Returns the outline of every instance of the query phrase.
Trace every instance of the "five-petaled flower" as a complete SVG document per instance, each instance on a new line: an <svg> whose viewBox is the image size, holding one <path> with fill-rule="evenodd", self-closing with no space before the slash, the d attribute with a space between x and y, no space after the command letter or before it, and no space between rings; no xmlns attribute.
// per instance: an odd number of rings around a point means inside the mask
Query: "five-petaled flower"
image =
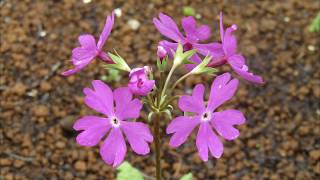
<svg viewBox="0 0 320 180"><path fill-rule="evenodd" d="M106 163L115 167L121 164L124 159L127 149L125 141L122 133L124 133L133 151L140 155L144 155L150 152L149 143L153 142L153 137L147 125L140 122L129 122L128 119L138 118L143 104L137 99L132 99L132 94L127 87L123 87L116 89L112 92L108 85L99 80L94 80L92 83L93 89L87 88L84 89L85 99L85 103L91 108L105 115L107 117L89 116L85 116L76 121L73 128L78 131L83 130L76 138L78 144L85 146L94 146L98 144L106 134L110 131L108 135L101 146L100 153L103 159Z"/></svg>
<svg viewBox="0 0 320 180"><path fill-rule="evenodd" d="M232 126L236 125L240 125L245 122L245 118L240 111L232 109L218 112L214 112L217 107L232 98L238 86L238 79L231 79L231 75L229 73L225 73L217 77L212 84L208 103L206 106L203 99L205 87L201 84L196 85L191 96L185 95L180 98L178 104L180 109L186 112L190 112L194 114L193 116L180 116L173 119L166 129L167 134L173 134L170 140L170 145L173 147L177 147L184 143L189 135L196 126L200 124L196 140L196 145L200 156L203 161L207 161L209 150L213 157L220 158L223 152L223 144L216 134L212 129L213 127L216 132L224 138L228 140L236 139L239 135L239 131Z"/></svg>
<svg viewBox="0 0 320 180"><path fill-rule="evenodd" d="M81 46L73 49L72 52L72 62L75 67L62 73L62 75L67 76L71 75L81 70L97 57L98 57L105 62L109 63L113 63L113 62L110 58L107 53L103 52L102 49L111 31L112 27L114 23L114 14L112 11L112 15L107 17L107 19L102 32L100 36L97 45L94 36L90 34L81 35L78 39Z"/></svg>
<svg viewBox="0 0 320 180"><path fill-rule="evenodd" d="M220 56L218 58L215 56L208 66L215 67L222 65L226 63L230 64L232 68L238 75L244 79L257 84L262 84L264 83L263 79L259 76L252 73L248 71L249 69L245 62L245 58L240 54L237 54L237 41L235 37L232 33L237 29L237 27L234 23L231 27L228 27L225 32L224 30L222 17L222 13L220 13L220 35L222 44L220 44ZM216 45L215 48L217 47Z"/></svg>
<svg viewBox="0 0 320 180"><path fill-rule="evenodd" d="M149 71L150 73L150 68L147 66L143 66L145 67L132 69L129 75L130 80L128 84L128 86L132 93L137 95L146 96L153 88L155 84L155 80L150 80L148 77Z"/></svg>
<svg viewBox="0 0 320 180"><path fill-rule="evenodd" d="M198 42L206 40L210 37L211 33L210 27L206 25L202 25L197 28L196 20L191 16L183 18L181 23L183 28L185 32L185 36L181 33L177 25L172 18L162 13L159 14L159 19L155 18L153 19L153 23L160 33L172 41L168 41L164 40L159 42L159 45L165 48L168 53L172 56L172 50L176 50L179 42L183 45L183 50L186 51L194 49L200 54L205 56L210 53L212 57L220 56L219 51L220 46L219 43L215 43L201 44ZM194 54L190 60L197 64L201 63L201 59L198 54ZM196 66L194 64L189 64L186 66L190 69Z"/></svg>

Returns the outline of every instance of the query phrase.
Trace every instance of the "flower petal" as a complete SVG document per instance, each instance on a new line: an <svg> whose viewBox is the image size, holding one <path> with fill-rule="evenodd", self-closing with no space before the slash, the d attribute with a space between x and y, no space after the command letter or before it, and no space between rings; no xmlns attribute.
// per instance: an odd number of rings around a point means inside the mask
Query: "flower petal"
<svg viewBox="0 0 320 180"><path fill-rule="evenodd" d="M79 119L74 123L73 128L74 129L78 131L81 130L85 130L96 125L103 126L105 124L109 124L106 122L108 122L107 118L104 118L96 116L85 116Z"/></svg>
<svg viewBox="0 0 320 180"><path fill-rule="evenodd" d="M232 79L231 81L231 76L228 72L216 77L216 78L212 84L211 86L211 90L209 99L208 104L208 109L212 111L213 111L219 106L225 102L231 99L236 91L238 86L238 80L236 79Z"/></svg>
<svg viewBox="0 0 320 180"><path fill-rule="evenodd" d="M244 67L245 64L246 66L245 59L242 55L238 54L236 54L232 56L227 59L227 61L231 64L240 68Z"/></svg>
<svg viewBox="0 0 320 180"><path fill-rule="evenodd" d="M204 161L208 161L208 154L207 137L207 123L201 123L197 134L196 140L196 144L200 158Z"/></svg>
<svg viewBox="0 0 320 180"><path fill-rule="evenodd" d="M137 86L137 82L130 81L128 85L128 86L133 94L139 95L141 96L145 96L149 94L153 88L155 84L155 80L146 80L143 82L143 86L139 87Z"/></svg>
<svg viewBox="0 0 320 180"><path fill-rule="evenodd" d="M114 12L112 12L111 16L108 16L106 21L102 32L100 36L97 44L97 48L101 51L111 31L114 24Z"/></svg>
<svg viewBox="0 0 320 180"><path fill-rule="evenodd" d="M120 165L124 159L127 150L126 146L121 130L118 128L113 128L108 136L102 145L100 149L100 156L101 154L103 160L108 164L114 166L112 167L116 167Z"/></svg>
<svg viewBox="0 0 320 180"><path fill-rule="evenodd" d="M164 47L168 54L170 58L173 58L174 56L174 52L176 51L178 44L179 43L168 42L170 41L162 40L164 41L160 41L159 44L160 46Z"/></svg>
<svg viewBox="0 0 320 180"><path fill-rule="evenodd" d="M201 59L199 55L198 54L194 54L189 60L191 60L189 61L193 63L187 64L185 66L187 69L188 70L190 71L194 68L199 64L200 64L202 60Z"/></svg>
<svg viewBox="0 0 320 180"><path fill-rule="evenodd" d="M213 113L213 116L211 122L212 125L219 134L223 137L228 140L232 140L237 138L240 134L238 130L233 127L235 125L240 125L244 123L245 123L245 119L244 115L240 111L232 109L231 110L227 110Z"/></svg>
<svg viewBox="0 0 320 180"><path fill-rule="evenodd" d="M113 111L114 106L113 101L113 95L112 91L107 84L106 84L99 80L93 80L92 83L93 89L88 88L84 88L83 93L84 91L85 97L85 103L91 108L95 110L108 116L112 116L114 113L114 109Z"/></svg>
<svg viewBox="0 0 320 180"><path fill-rule="evenodd" d="M216 158L220 158L223 152L223 145L219 138L218 138L212 130L209 124L210 123L201 123L200 126L197 136L196 140L196 144L200 158L204 161L208 161L208 148L210 151L212 156L213 156Z"/></svg>
<svg viewBox="0 0 320 180"><path fill-rule="evenodd" d="M204 123L206 124L207 132L207 137L206 135L208 147L212 156L216 158L220 158L223 153L223 145L221 141L218 137L213 131L209 124L210 123Z"/></svg>
<svg viewBox="0 0 320 180"><path fill-rule="evenodd" d="M234 23L232 26L226 29L224 36L223 44L223 48L225 52L226 56L231 56L235 54L237 50L237 41L235 37L232 33L237 29L237 27Z"/></svg>
<svg viewBox="0 0 320 180"><path fill-rule="evenodd" d="M191 112L200 114L204 111L205 107L204 100L203 101L204 90L205 88L203 84L197 84L194 89L192 95L193 96L185 95L181 96L179 100L178 105L181 110L185 112Z"/></svg>
<svg viewBox="0 0 320 180"><path fill-rule="evenodd" d="M156 27L161 34L167 37L176 42L178 42L183 41L184 37L183 36L179 30L176 24L172 19L172 18L162 13L159 14L159 19L155 18L153 18L153 22Z"/></svg>
<svg viewBox="0 0 320 180"><path fill-rule="evenodd" d="M198 28L197 29L196 21L193 16L189 16L182 19L182 26L184 30L189 41L194 42L196 42L200 40L205 40L209 38L211 34L211 31L209 26L203 25Z"/></svg>
<svg viewBox="0 0 320 180"><path fill-rule="evenodd" d="M77 66L73 69L70 69L65 71L61 73L61 75L66 76L68 76L76 73L85 67L86 66Z"/></svg>
<svg viewBox="0 0 320 180"><path fill-rule="evenodd" d="M95 49L87 49L83 47L77 47L72 50L72 62L74 66L83 66L85 63L85 65L92 61L96 56L96 54Z"/></svg>
<svg viewBox="0 0 320 180"><path fill-rule="evenodd" d="M214 58L220 58L224 56L224 52L222 46L222 44L214 42L215 43L202 44L194 43L193 46L197 51L199 53L205 56L209 55L213 57Z"/></svg>
<svg viewBox="0 0 320 180"><path fill-rule="evenodd" d="M240 55L235 55L228 58L228 62L231 66L234 71L241 77L246 80L256 84L263 84L265 83L261 76L255 75L254 74L249 72L248 70L248 66L243 63L245 62L241 63L241 62L245 60L243 60L244 58Z"/></svg>
<svg viewBox="0 0 320 180"><path fill-rule="evenodd" d="M199 124L200 120L199 116L192 117L184 116L179 116L171 121L169 125L167 126L166 133L169 134L174 133L170 140L170 146L174 147L178 147L179 146L185 142L192 131L195 127Z"/></svg>
<svg viewBox="0 0 320 180"><path fill-rule="evenodd" d="M94 36L90 34L83 34L85 35L80 35L78 38L78 40L81 46L82 47L88 50L95 50L96 48L96 44Z"/></svg>
<svg viewBox="0 0 320 180"><path fill-rule="evenodd" d="M142 107L142 103L137 99L133 99L132 101L132 94L129 89L130 88L124 87L120 87L122 88L117 88L113 93L116 105L116 115L120 120L124 120L130 118L138 118L140 115L140 111Z"/></svg>
<svg viewBox="0 0 320 180"><path fill-rule="evenodd" d="M209 26L205 25L201 25L201 26L197 28L197 36L199 40L208 40L206 39L210 38L211 34L211 30Z"/></svg>
<svg viewBox="0 0 320 180"><path fill-rule="evenodd" d="M75 67L74 69L63 73L63 75L70 75L75 73L79 71L89 64L92 60L93 61L96 56L95 49L92 47L87 48L83 47L77 47L72 50L72 62ZM78 38L80 39L78 40L84 44L86 38ZM79 40L81 39L81 41Z"/></svg>
<svg viewBox="0 0 320 180"><path fill-rule="evenodd" d="M143 123L139 122L127 122L123 121L121 127L125 134L133 151L137 153L138 154L145 155L149 153L151 151L150 150L148 142L152 143L151 142L153 141L153 137L147 125Z"/></svg>
<svg viewBox="0 0 320 180"><path fill-rule="evenodd" d="M94 146L98 144L102 138L108 131L111 127L111 126L105 118L93 117L95 116L88 117L88 116L78 120L74 126L74 129L84 129L84 131L79 134L76 138L77 143L83 146Z"/></svg>

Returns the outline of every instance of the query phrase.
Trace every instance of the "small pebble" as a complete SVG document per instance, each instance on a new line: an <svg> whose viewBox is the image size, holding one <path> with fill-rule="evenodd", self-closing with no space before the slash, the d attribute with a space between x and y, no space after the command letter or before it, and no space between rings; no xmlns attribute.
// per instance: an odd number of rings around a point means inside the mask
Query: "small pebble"
<svg viewBox="0 0 320 180"><path fill-rule="evenodd" d="M315 51L315 46L311 45L308 45L308 50L312 52Z"/></svg>
<svg viewBox="0 0 320 180"><path fill-rule="evenodd" d="M81 171L86 171L87 167L86 168L86 163L83 161L77 161L74 166L76 170Z"/></svg>
<svg viewBox="0 0 320 180"><path fill-rule="evenodd" d="M116 8L114 11L114 12L116 16L117 17L121 17L122 13L122 12L121 8Z"/></svg>
<svg viewBox="0 0 320 180"><path fill-rule="evenodd" d="M45 37L47 35L46 31L40 31L39 34L40 37Z"/></svg>
<svg viewBox="0 0 320 180"><path fill-rule="evenodd" d="M49 111L48 107L47 107L44 105L39 105L34 107L33 106L32 110L35 116L40 117L45 117L49 115Z"/></svg>
<svg viewBox="0 0 320 180"><path fill-rule="evenodd" d="M290 22L290 17L286 17L288 16L284 17L284 22Z"/></svg>
<svg viewBox="0 0 320 180"><path fill-rule="evenodd" d="M13 86L11 90L12 90L12 92L18 95L24 95L26 91L27 87L22 83L18 82L20 83L17 83Z"/></svg>
<svg viewBox="0 0 320 180"><path fill-rule="evenodd" d="M128 24L132 30L138 30L140 26L140 22L139 21L134 19L130 19L128 22Z"/></svg>
<svg viewBox="0 0 320 180"><path fill-rule="evenodd" d="M50 83L46 81L42 81L44 82L41 82L40 86L40 90L45 92L50 91L52 87Z"/></svg>
<svg viewBox="0 0 320 180"><path fill-rule="evenodd" d="M93 0L82 0L83 2L83 3L87 4L91 2Z"/></svg>

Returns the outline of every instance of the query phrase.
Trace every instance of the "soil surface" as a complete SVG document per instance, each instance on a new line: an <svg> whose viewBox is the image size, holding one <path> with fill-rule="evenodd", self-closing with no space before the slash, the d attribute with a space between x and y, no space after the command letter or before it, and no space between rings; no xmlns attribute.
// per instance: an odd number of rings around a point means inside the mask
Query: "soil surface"
<svg viewBox="0 0 320 180"><path fill-rule="evenodd" d="M247 123L239 127L241 134L236 141L224 141L225 149L222 158L217 160L212 157L206 164L200 160L195 147L194 132L191 139L178 149L173 149L168 146L169 137L163 134L162 147L163 152L162 161L164 179L177 179L186 173L192 172L196 179L206 180L215 179L316 179L320 177L320 47L319 34L308 32L308 25L320 10L320 1L307 0L269 1L227 1L223 3L211 0L175 1L166 0L138 1L128 0L120 1L56 0L46 1L24 0L1 0L0 5L1 12L0 82L0 179L115 179L116 171L104 163L100 157L98 147L84 148L75 143L76 132L71 129L74 120L84 115L93 113L83 102L82 89L90 85L91 80L100 78L107 73L98 61L91 64L83 71L67 78L60 76L61 72L71 67L70 58L72 48L78 46L77 37L82 33L92 33L97 37L102 29L105 18L114 8L121 8L122 16L117 18L110 37L103 50L116 49L119 54L123 56L131 67L154 64L157 44L162 38L153 25L151 19L163 11L178 21L183 17L182 6L192 6L201 16L198 22L211 25L214 32L211 40L219 41L218 13L222 10L224 14L225 24L237 23L239 29L236 33L241 53L246 56L249 65L254 72L263 76L267 83L263 86L255 86L242 81L237 94L232 101L221 108L235 107L242 110L247 118ZM129 149L125 159L149 176L154 176L155 170L153 150L148 156L138 156ZM212 78L200 76L188 79L180 88L186 90L191 88L198 82L212 83ZM113 87L124 86L128 78L122 78L119 82L113 83ZM168 121L162 121L163 130Z"/></svg>

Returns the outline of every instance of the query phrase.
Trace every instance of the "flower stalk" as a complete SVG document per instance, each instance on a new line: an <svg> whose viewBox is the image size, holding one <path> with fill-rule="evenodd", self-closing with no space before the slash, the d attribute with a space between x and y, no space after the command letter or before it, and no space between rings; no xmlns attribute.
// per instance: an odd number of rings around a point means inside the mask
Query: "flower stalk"
<svg viewBox="0 0 320 180"><path fill-rule="evenodd" d="M159 113L155 113L154 118L155 116L154 123L154 139L156 160L156 178L157 180L161 180L161 153L160 149L161 145L160 136L160 115Z"/></svg>

